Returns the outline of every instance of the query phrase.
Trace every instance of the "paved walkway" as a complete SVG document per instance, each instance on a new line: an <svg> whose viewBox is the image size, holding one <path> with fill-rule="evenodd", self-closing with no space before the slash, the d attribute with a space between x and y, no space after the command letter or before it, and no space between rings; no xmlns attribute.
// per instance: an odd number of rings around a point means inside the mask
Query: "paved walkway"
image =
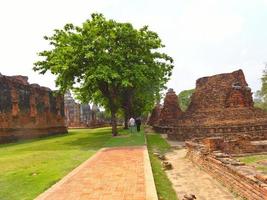
<svg viewBox="0 0 267 200"><path fill-rule="evenodd" d="M38 197L35 199L40 200L84 200L82 199L91 200L157 200L156 192L148 155L146 147L127 147L123 148L109 148L100 150L98 153L74 170L60 181Z"/></svg>
<svg viewBox="0 0 267 200"><path fill-rule="evenodd" d="M185 158L186 153L186 149L182 149L176 150L167 154L166 156L169 162L171 162L174 168L174 169L166 172L171 181L179 199L181 199L186 194L194 194L198 200L232 200L236 199L231 192L230 192L218 182L215 180L208 174L196 166L192 164L192 162Z"/></svg>

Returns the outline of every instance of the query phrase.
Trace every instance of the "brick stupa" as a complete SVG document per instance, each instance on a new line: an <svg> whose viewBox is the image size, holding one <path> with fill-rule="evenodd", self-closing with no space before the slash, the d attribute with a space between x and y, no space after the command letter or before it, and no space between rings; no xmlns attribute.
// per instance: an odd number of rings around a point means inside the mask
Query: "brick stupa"
<svg viewBox="0 0 267 200"><path fill-rule="evenodd" d="M158 103L157 103L155 107L153 109L150 116L148 121L148 125L152 126L158 123L158 119L159 120L162 107L162 105Z"/></svg>
<svg viewBox="0 0 267 200"><path fill-rule="evenodd" d="M190 139L196 137L225 136L240 135L249 135L256 138L267 139L267 113L254 107L251 89L249 88L242 70L238 70L231 73L226 73L198 79L196 83L196 89L191 98L191 103L189 106L188 110L179 117L172 129L167 130L170 139L181 140ZM160 126L165 126L165 124L161 124Z"/></svg>
<svg viewBox="0 0 267 200"><path fill-rule="evenodd" d="M174 91L174 90L170 88L166 94L166 98L165 96L163 107L160 113L160 118L159 116L158 124L160 124L160 126L167 126L174 125L179 117L182 115L182 111L179 105L178 101L178 97Z"/></svg>

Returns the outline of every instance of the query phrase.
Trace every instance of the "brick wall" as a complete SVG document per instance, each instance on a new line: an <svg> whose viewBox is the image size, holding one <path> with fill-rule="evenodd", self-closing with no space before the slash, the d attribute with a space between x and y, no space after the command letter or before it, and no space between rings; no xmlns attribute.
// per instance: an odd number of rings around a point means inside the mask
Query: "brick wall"
<svg viewBox="0 0 267 200"><path fill-rule="evenodd" d="M0 78L0 143L3 143L23 139L39 137L59 133L66 133L67 131L64 120L64 105L63 96L53 94L55 93L48 88L42 87L36 84L28 84L28 78L23 76L5 76L1 75Z"/></svg>
<svg viewBox="0 0 267 200"><path fill-rule="evenodd" d="M208 152L204 145L199 144L192 142L187 142L186 144L188 149L187 156L191 161L204 170L220 182L226 187L230 190L249 200L267 200L267 182L264 182L261 178L262 176L258 174L252 167L244 165L231 157L227 154L218 152Z"/></svg>

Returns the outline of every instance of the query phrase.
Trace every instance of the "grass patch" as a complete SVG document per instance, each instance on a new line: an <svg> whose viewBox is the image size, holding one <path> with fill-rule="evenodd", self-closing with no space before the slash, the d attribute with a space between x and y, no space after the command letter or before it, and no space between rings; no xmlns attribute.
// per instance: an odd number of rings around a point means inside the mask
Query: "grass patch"
<svg viewBox="0 0 267 200"><path fill-rule="evenodd" d="M53 136L45 138L32 140L22 141L15 143L0 145L0 200L24 200L33 199L67 174L98 151L101 147L126 146L133 146L144 145L144 136L142 131L140 134L129 134L128 131L120 130L120 134L124 137L112 137L110 128L101 128L97 129L71 129L68 134Z"/></svg>
<svg viewBox="0 0 267 200"><path fill-rule="evenodd" d="M158 134L148 134L150 135L146 135L148 149L152 168L154 178L159 200L176 200L178 199L170 181L167 176L163 169L162 170L161 161L154 155L153 154L154 152L163 153L169 152L171 148L169 144Z"/></svg>
<svg viewBox="0 0 267 200"><path fill-rule="evenodd" d="M144 132L142 128L140 132L130 133L129 134L129 130L120 130L119 135L116 137L112 137L105 145L106 147L110 147L127 146L138 146L145 145L145 143Z"/></svg>
<svg viewBox="0 0 267 200"><path fill-rule="evenodd" d="M252 156L246 156L237 158L240 160L240 161L245 163L246 164L253 164L257 162L267 160L267 155L254 155Z"/></svg>
<svg viewBox="0 0 267 200"><path fill-rule="evenodd" d="M267 174L267 166L263 164L259 163L262 161L267 161L267 155L252 155L254 156L250 156L240 157L238 158L240 161L246 163L244 164L255 166L257 170L258 170L263 173Z"/></svg>

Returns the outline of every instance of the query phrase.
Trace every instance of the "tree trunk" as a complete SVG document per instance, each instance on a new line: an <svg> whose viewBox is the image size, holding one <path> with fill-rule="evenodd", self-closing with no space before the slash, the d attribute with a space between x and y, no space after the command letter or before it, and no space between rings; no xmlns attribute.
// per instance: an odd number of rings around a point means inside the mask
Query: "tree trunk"
<svg viewBox="0 0 267 200"><path fill-rule="evenodd" d="M112 134L113 136L117 136L118 132L117 131L117 125L116 112L113 110L111 110L111 118L112 130Z"/></svg>
<svg viewBox="0 0 267 200"><path fill-rule="evenodd" d="M118 106L116 106L115 101L116 103L117 96L118 96L116 92L116 88L113 87L113 85L110 85L106 82L101 82L100 84L99 82L99 86L101 93L102 91L103 96L107 98L109 103L109 107L111 112L111 116L112 134L113 136L117 136L118 133L117 128L117 123L116 114L118 110Z"/></svg>
<svg viewBox="0 0 267 200"><path fill-rule="evenodd" d="M123 97L123 101L122 106L123 104L124 120L124 129L128 129L128 122L129 118L133 117L132 112L133 114L132 110L133 106L132 105L132 99L134 92L133 94L134 90L132 89L127 89L124 93Z"/></svg>

